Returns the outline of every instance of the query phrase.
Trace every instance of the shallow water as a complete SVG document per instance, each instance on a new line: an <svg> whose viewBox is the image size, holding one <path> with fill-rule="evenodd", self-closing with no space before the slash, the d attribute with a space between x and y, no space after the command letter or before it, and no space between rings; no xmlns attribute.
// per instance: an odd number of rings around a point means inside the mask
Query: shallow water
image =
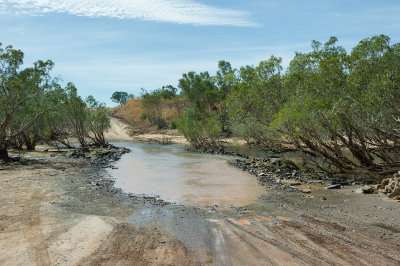
<svg viewBox="0 0 400 266"><path fill-rule="evenodd" d="M157 196L168 201L188 205L193 205L244 206L255 202L261 194L265 191L262 187L258 185L255 177L231 166L226 163L231 157L216 155L196 153L185 151L183 146L168 146L153 144L123 144L123 146L130 148L132 151L121 158L115 165L118 169L110 170L111 175L116 179L115 186L123 189L124 191L136 194Z"/></svg>

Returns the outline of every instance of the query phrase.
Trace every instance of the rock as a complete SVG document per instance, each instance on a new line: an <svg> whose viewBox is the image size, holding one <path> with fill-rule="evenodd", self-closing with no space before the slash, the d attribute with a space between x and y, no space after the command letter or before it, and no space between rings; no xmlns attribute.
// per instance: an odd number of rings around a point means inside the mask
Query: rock
<svg viewBox="0 0 400 266"><path fill-rule="evenodd" d="M362 192L366 194L370 194L374 193L375 189L373 186L365 186L362 188Z"/></svg>
<svg viewBox="0 0 400 266"><path fill-rule="evenodd" d="M300 169L297 164L293 161L288 159L282 159L281 162L286 165L288 165L296 169L296 170L300 170Z"/></svg>
<svg viewBox="0 0 400 266"><path fill-rule="evenodd" d="M363 188L359 188L354 192L359 194L363 193Z"/></svg>
<svg viewBox="0 0 400 266"><path fill-rule="evenodd" d="M281 180L280 183L283 184L290 186L294 186L301 185L301 182L296 181L292 180Z"/></svg>
<svg viewBox="0 0 400 266"><path fill-rule="evenodd" d="M311 195L306 195L306 198L310 198L313 199L315 197Z"/></svg>
<svg viewBox="0 0 400 266"><path fill-rule="evenodd" d="M387 196L390 198L392 198L400 196L400 186L398 187L397 187Z"/></svg>
<svg viewBox="0 0 400 266"><path fill-rule="evenodd" d="M326 189L341 189L341 185L337 184L333 185L331 185L324 188Z"/></svg>
<svg viewBox="0 0 400 266"><path fill-rule="evenodd" d="M303 190L302 191L302 192L307 194L312 192L311 191L310 189L305 189Z"/></svg>
<svg viewBox="0 0 400 266"><path fill-rule="evenodd" d="M395 200L400 201L400 196L396 196L392 198L391 199L391 200Z"/></svg>
<svg viewBox="0 0 400 266"><path fill-rule="evenodd" d="M273 158L270 160L271 164L276 165L280 165L282 162L283 161L279 158Z"/></svg>
<svg viewBox="0 0 400 266"><path fill-rule="evenodd" d="M387 178L382 181L380 185L377 186L379 192L382 193L388 194L389 199L390 198L393 198L397 196L400 196L400 172L394 174L392 178Z"/></svg>

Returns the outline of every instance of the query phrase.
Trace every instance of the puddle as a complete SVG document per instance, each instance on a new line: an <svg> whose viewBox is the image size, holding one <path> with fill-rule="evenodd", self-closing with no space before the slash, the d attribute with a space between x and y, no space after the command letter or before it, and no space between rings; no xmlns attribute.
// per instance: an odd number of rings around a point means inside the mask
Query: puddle
<svg viewBox="0 0 400 266"><path fill-rule="evenodd" d="M115 165L118 169L108 171L116 180L115 186L123 189L124 191L136 194L158 196L166 201L175 202L186 205L205 206L213 205L224 206L244 206L255 202L258 198L266 190L257 184L256 177L228 165L225 161L233 158L225 156L196 153L185 151L183 146L166 146L154 144L118 144L130 148L132 152L124 155Z"/></svg>

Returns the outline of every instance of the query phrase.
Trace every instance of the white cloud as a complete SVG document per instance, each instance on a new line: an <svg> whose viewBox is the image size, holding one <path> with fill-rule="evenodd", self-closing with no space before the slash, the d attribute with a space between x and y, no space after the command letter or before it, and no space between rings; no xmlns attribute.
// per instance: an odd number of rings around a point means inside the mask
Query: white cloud
<svg viewBox="0 0 400 266"><path fill-rule="evenodd" d="M124 19L136 19L183 24L206 25L226 25L252 27L258 25L252 22L247 18L248 14L245 12L228 9L219 8L199 3L192 0L0 0L0 13L23 14L27 14L38 15L51 12L71 14L73 15L91 17L104 17Z"/></svg>

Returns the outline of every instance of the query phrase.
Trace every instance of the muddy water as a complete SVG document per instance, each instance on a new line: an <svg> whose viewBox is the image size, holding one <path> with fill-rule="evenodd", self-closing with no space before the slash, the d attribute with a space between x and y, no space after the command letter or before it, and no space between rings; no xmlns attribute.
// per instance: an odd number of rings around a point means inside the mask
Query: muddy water
<svg viewBox="0 0 400 266"><path fill-rule="evenodd" d="M125 155L115 165L118 169L110 170L111 175L117 180L115 186L123 189L124 191L136 194L157 196L165 200L187 205L197 205L204 206L208 205L228 206L232 205L239 206L244 206L255 202L258 198L265 190L258 186L256 178L238 169L230 166L225 162L233 157L196 153L185 151L183 146L167 146L152 144L123 144L133 151Z"/></svg>

